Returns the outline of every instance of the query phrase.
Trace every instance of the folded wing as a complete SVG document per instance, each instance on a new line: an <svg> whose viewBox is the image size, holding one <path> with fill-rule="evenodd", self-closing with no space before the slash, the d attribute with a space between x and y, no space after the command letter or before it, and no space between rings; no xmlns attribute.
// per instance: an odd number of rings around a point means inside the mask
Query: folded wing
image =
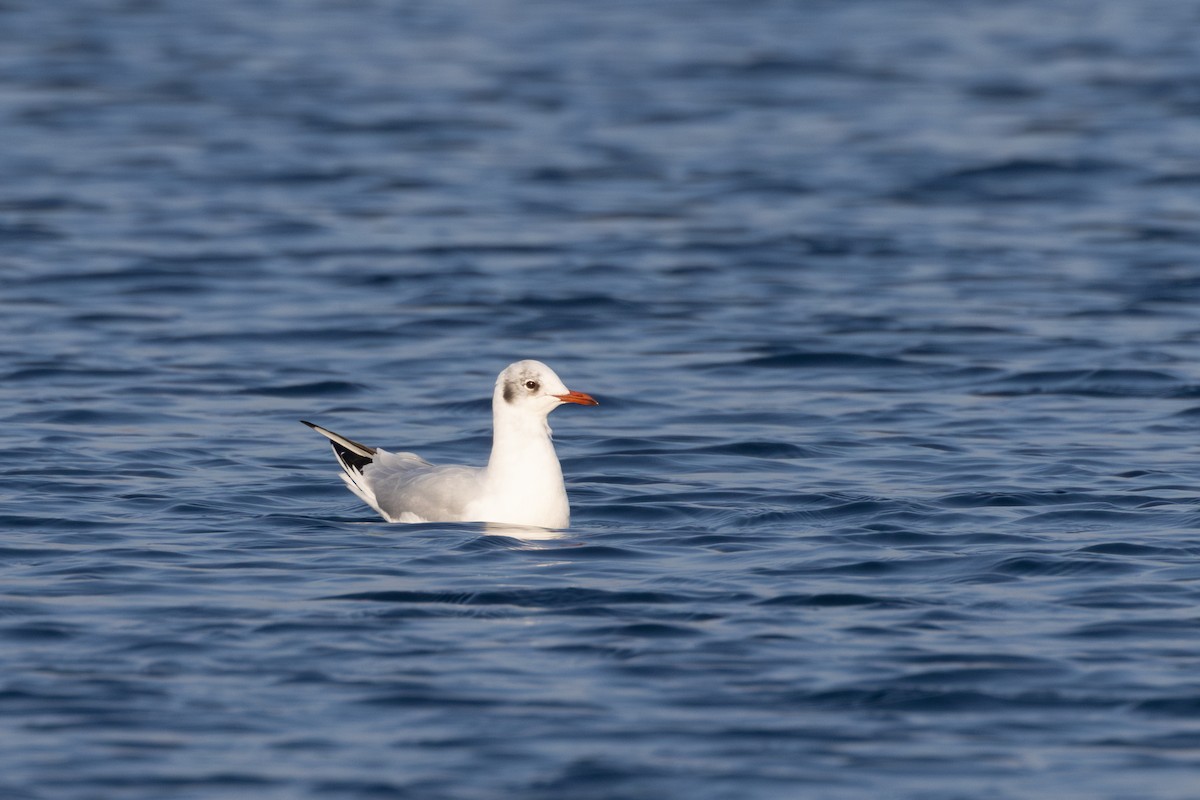
<svg viewBox="0 0 1200 800"><path fill-rule="evenodd" d="M334 454L343 470L342 478L353 493L391 522L466 521L474 519L470 506L481 490L483 469L461 466L436 466L411 453L395 453L362 444L310 422L301 421L330 440Z"/></svg>

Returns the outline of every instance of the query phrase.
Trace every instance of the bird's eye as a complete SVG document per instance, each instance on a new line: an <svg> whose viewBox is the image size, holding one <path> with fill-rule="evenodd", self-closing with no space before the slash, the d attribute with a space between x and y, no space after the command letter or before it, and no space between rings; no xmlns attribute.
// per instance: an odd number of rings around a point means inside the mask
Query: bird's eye
<svg viewBox="0 0 1200 800"><path fill-rule="evenodd" d="M539 387L539 383L534 380L527 380L524 385L530 391L536 391Z"/></svg>

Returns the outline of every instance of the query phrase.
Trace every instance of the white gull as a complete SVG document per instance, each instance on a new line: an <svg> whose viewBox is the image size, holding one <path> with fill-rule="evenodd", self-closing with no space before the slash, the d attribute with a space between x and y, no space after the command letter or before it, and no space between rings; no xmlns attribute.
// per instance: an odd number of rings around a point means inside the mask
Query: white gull
<svg viewBox="0 0 1200 800"><path fill-rule="evenodd" d="M487 466L434 465L409 452L394 453L361 444L308 421L301 422L330 439L334 453L345 474L341 476L351 491L391 522L476 521L545 528L566 528L569 524L569 507L560 465L553 446L547 416L561 404L598 405L597 401L585 393L569 391L551 368L538 361L525 360L511 364L498 376L493 395L493 445Z"/></svg>

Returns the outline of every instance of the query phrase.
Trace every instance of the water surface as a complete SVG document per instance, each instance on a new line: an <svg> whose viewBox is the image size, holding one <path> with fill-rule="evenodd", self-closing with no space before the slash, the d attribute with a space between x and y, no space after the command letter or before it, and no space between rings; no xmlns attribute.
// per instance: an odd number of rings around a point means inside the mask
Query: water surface
<svg viewBox="0 0 1200 800"><path fill-rule="evenodd" d="M13 800L299 798L1193 798L1200 792L1200 479L1194 444L1200 422L1199 206L1200 4L1193 2L810 2L585 3L27 2L0 4L0 417L7 432L0 514L0 794ZM364 442L477 464L489 448L491 381L507 362L541 358L601 406L561 409L552 418L573 504L572 529L537 541L469 525L388 526L343 489L324 441L296 421L309 418Z"/></svg>

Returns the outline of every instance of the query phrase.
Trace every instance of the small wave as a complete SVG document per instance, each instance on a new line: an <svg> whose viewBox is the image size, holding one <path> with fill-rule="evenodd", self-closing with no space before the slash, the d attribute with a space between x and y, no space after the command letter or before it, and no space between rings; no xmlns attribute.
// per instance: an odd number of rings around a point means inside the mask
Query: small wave
<svg viewBox="0 0 1200 800"><path fill-rule="evenodd" d="M929 712L933 713L1033 709L1094 707L1099 702L1083 698L1067 697L1057 693L1043 692L1018 693L1010 695L982 690L956 689L935 689L900 685L895 687L834 690L813 694L800 700L800 704L826 708L889 711ZM1101 707L1113 704L1100 702Z"/></svg>
<svg viewBox="0 0 1200 800"><path fill-rule="evenodd" d="M642 622L624 625L608 626L593 629L587 633L598 636L607 637L647 639L676 638L700 636L702 631L690 627L674 624Z"/></svg>
<svg viewBox="0 0 1200 800"><path fill-rule="evenodd" d="M1133 707L1135 711L1150 714L1186 717L1193 720L1200 715L1200 693L1188 695L1182 695L1154 698L1138 702Z"/></svg>
<svg viewBox="0 0 1200 800"><path fill-rule="evenodd" d="M1084 553L1093 553L1107 555L1130 556L1151 556L1162 555L1169 551L1163 548L1127 542L1106 542L1080 548L1077 552Z"/></svg>
<svg viewBox="0 0 1200 800"><path fill-rule="evenodd" d="M332 380L305 383L270 386L248 387L238 391L243 394L286 398L297 397L317 397L353 395L363 391L367 388L362 384L345 381Z"/></svg>
<svg viewBox="0 0 1200 800"><path fill-rule="evenodd" d="M0 627L0 639L23 642L47 642L72 638L77 633L68 626L52 623L29 623L4 627Z"/></svg>
<svg viewBox="0 0 1200 800"><path fill-rule="evenodd" d="M438 604L474 606L508 605L522 607L551 608L568 608L586 606L630 605L686 603L701 599L691 595L656 592L617 592L594 589L564 588L474 592L440 592L388 590L333 595L319 598L325 600L354 600L406 604Z"/></svg>
<svg viewBox="0 0 1200 800"><path fill-rule="evenodd" d="M1127 574L1139 571L1139 567L1120 561L1093 558L1075 559L1056 556L1018 556L1005 559L993 566L993 570L1002 574L1027 577L1082 575L1114 575Z"/></svg>
<svg viewBox="0 0 1200 800"><path fill-rule="evenodd" d="M675 452L701 453L719 455L729 455L771 459L793 459L810 458L819 454L815 449L780 441L750 440L703 446Z"/></svg>
<svg viewBox="0 0 1200 800"><path fill-rule="evenodd" d="M820 352L796 352L756 357L737 362L733 366L773 369L869 369L910 368L922 366L917 362L895 357L836 351ZM707 369L717 369L730 366L728 363L719 365L707 365Z"/></svg>
<svg viewBox="0 0 1200 800"><path fill-rule="evenodd" d="M1045 490L1011 491L984 490L958 493L946 496L940 499L939 503L952 508L1016 507L1066 504L1079 502L1088 496L1065 490Z"/></svg>
<svg viewBox="0 0 1200 800"><path fill-rule="evenodd" d="M1023 372L988 382L975 391L978 395L1015 396L1033 394L1052 394L1107 397L1157 397L1170 396L1184 390L1186 386L1178 377L1160 371L1128 369L1092 369L1088 370L1054 370Z"/></svg>
<svg viewBox="0 0 1200 800"><path fill-rule="evenodd" d="M1057 529L1074 530L1084 530L1141 523L1145 518L1145 513L1102 508L1082 508L1077 509L1043 512L1024 517L1015 523L1025 528L1032 525L1041 526L1050 525Z"/></svg>
<svg viewBox="0 0 1200 800"><path fill-rule="evenodd" d="M56 425L97 427L106 426L124 426L135 427L157 422L169 422L186 425L186 419L179 416L157 412L137 411L128 411L113 409L91 409L77 408L68 410L37 412L15 415L12 419Z"/></svg>
<svg viewBox="0 0 1200 800"><path fill-rule="evenodd" d="M1164 639L1173 641L1180 638L1192 638L1197 630L1197 619L1164 619L1155 617L1116 620L1082 625L1066 634L1073 637L1103 639Z"/></svg>
<svg viewBox="0 0 1200 800"><path fill-rule="evenodd" d="M1059 202L1083 196L1090 189L1090 182L1108 175L1121 168L1117 163L1095 160L1059 161L1034 159L1015 159L985 165L961 168L917 183L897 193L895 198L909 202L1020 202L1052 199Z"/></svg>
<svg viewBox="0 0 1200 800"><path fill-rule="evenodd" d="M824 593L822 594L787 594L760 601L759 605L770 606L778 605L821 608L834 607L865 606L889 608L913 606L918 603L906 599L874 596L849 593Z"/></svg>

